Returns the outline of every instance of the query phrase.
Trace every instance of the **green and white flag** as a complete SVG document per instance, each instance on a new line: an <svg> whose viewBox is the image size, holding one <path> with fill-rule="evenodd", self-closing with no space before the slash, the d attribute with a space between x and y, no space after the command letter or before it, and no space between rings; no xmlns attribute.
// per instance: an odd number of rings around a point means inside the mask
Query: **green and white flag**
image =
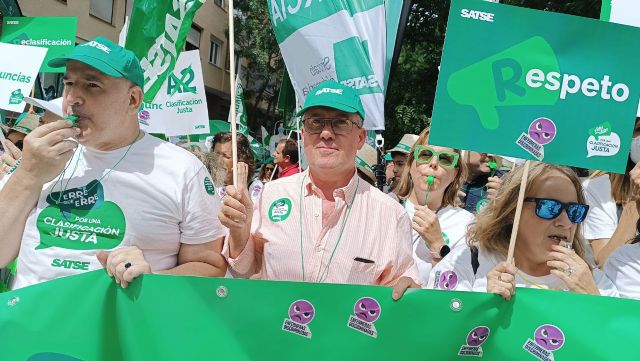
<svg viewBox="0 0 640 361"><path fill-rule="evenodd" d="M169 136L199 134L209 134L209 121L206 95L203 80L199 50L181 52L174 69L162 86L160 91L152 102L144 102L144 108L140 111L138 116L142 129L150 133L161 133Z"/></svg>
<svg viewBox="0 0 640 361"><path fill-rule="evenodd" d="M126 43L125 47L133 51L140 60L144 73L145 82L144 89L144 100L148 102L152 101L169 75L173 70L179 55L183 48L196 11L201 7L205 0L178 0L168 1L146 0L136 0L133 6L129 28L134 30L127 33Z"/></svg>
<svg viewBox="0 0 640 361"><path fill-rule="evenodd" d="M242 69L240 68L237 75L235 85L236 83L236 96L235 100L236 112L236 119L237 131L247 137L249 141L251 150L257 158L263 158L264 149L263 145L250 135L248 124L248 115L246 111L244 96L244 91L242 86L241 77ZM229 112L229 117L228 121L231 122L231 112Z"/></svg>
<svg viewBox="0 0 640 361"><path fill-rule="evenodd" d="M62 57L68 54L74 49L77 27L77 17L5 17L2 22L2 34L0 37L0 42L22 45L34 46L47 48L48 52L42 64L40 71L45 72L64 72L66 67L54 68L48 66L47 62L54 58Z"/></svg>
<svg viewBox="0 0 640 361"><path fill-rule="evenodd" d="M434 108L430 140L431 144L579 167L621 173L626 169L634 124L640 97L640 68L637 60L640 47L640 29L586 18L473 0L452 0Z"/></svg>
<svg viewBox="0 0 640 361"><path fill-rule="evenodd" d="M269 6L273 28L289 73L295 91L298 105L302 105L310 91L323 81L333 79L357 90L360 95L366 112L365 127L369 129L384 129L384 101L389 63L387 41L387 1L402 6L402 0L346 0L304 1L290 2L288 6L284 1L269 0ZM394 16L399 16L400 11L393 11Z"/></svg>
<svg viewBox="0 0 640 361"><path fill-rule="evenodd" d="M0 109L3 109L15 112L22 112L26 105L22 98L29 95L34 85L39 70L48 50L45 48L34 46L15 45L0 42L0 75Z"/></svg>

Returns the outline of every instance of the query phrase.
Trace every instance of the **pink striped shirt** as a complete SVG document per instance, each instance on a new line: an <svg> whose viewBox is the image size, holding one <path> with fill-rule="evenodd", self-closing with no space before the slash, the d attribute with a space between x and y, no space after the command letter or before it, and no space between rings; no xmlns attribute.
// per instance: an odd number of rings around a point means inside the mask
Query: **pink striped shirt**
<svg viewBox="0 0 640 361"><path fill-rule="evenodd" d="M325 200L323 194L312 182L308 171L267 183L260 197L254 205L251 235L246 247L236 259L229 258L229 248L226 242L222 254L227 258L232 274L237 277L271 280L297 281L373 285L393 285L401 276L408 276L418 282L418 272L412 257L410 220L402 206L354 174L348 185L334 191L335 204ZM323 200L326 207L333 205L333 209L323 223ZM344 222L344 229L341 239L340 234ZM351 210L349 215L348 208L350 204Z"/></svg>

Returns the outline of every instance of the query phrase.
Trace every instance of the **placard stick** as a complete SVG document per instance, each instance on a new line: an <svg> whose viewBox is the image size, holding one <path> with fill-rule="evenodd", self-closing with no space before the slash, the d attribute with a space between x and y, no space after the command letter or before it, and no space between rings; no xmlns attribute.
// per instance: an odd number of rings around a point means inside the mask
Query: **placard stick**
<svg viewBox="0 0 640 361"><path fill-rule="evenodd" d="M531 161L527 160L524 164L523 176L522 176L518 198L516 208L510 241L509 246L507 258L507 263L513 263L513 259L516 240L523 203L525 194L526 186L528 181L529 171Z"/></svg>
<svg viewBox="0 0 640 361"><path fill-rule="evenodd" d="M234 24L234 5L233 0L228 0L229 7L228 11L229 17L229 43L230 75L230 93L231 97L230 102L231 126L232 140L232 156L233 178L233 185L237 187L238 181L238 174L237 165L238 161L237 154L237 136L236 113L236 93L235 74L236 70L235 67L235 47Z"/></svg>

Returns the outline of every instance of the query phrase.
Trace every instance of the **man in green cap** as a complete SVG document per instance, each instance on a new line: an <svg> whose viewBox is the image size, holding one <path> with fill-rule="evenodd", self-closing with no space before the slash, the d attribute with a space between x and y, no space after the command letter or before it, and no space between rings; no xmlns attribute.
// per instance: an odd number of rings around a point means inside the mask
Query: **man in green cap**
<svg viewBox="0 0 640 361"><path fill-rule="evenodd" d="M49 280L105 267L108 273L123 287L143 273L165 273L183 275L223 276L226 266L220 252L224 230L217 217L220 202L205 166L191 153L140 131L137 115L143 100L143 71L135 54L104 38L99 37L77 47L65 57L51 60L48 65L56 67L67 66L64 78L63 111L66 118L38 127L25 138L21 166L0 184L0 209L4 210L0 223L4 235L0 239L0 267L4 267L18 255L17 274L12 288L16 289Z"/></svg>
<svg viewBox="0 0 640 361"><path fill-rule="evenodd" d="M309 167L303 172L268 183L254 205L246 191L228 185L219 219L231 231L224 244L223 254L227 259L232 274L238 277L293 281L394 286L393 297L398 299L408 286L416 286L417 272L410 248L411 230L409 219L402 206L356 175L356 152L365 144L366 131L363 127L365 113L358 94L352 89L334 81L325 81L312 90L298 115L303 117L302 135L305 153Z"/></svg>

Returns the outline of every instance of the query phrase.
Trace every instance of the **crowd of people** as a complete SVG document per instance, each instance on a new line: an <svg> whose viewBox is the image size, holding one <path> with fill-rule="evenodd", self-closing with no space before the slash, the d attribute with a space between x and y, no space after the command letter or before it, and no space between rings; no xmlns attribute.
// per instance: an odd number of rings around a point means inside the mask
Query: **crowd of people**
<svg viewBox="0 0 640 361"><path fill-rule="evenodd" d="M595 171L582 180L572 168L537 162L530 165L515 242L513 263L507 259L524 168L516 159L429 144L430 128L417 135L407 134L388 153L387 180L378 190L375 174L376 150L366 143L365 112L357 92L335 81L325 81L311 91L298 115L302 118L301 141L283 137L276 145L273 158L257 163L245 136L237 135L237 179L234 183L232 133L217 133L208 152L190 152L142 132L137 117L143 97L143 72L134 54L104 38L97 38L62 58L50 60L52 66L66 65L62 106L66 118L25 113L6 129L0 181L0 230L0 269L15 262L14 271L1 273L11 290L62 277L103 268L122 288L144 273L389 286L394 299L400 299L407 288L490 292L509 300L520 287L640 299L640 249L638 200L640 183L640 117L636 122L626 174L612 174ZM301 165L300 145L307 164Z"/></svg>

